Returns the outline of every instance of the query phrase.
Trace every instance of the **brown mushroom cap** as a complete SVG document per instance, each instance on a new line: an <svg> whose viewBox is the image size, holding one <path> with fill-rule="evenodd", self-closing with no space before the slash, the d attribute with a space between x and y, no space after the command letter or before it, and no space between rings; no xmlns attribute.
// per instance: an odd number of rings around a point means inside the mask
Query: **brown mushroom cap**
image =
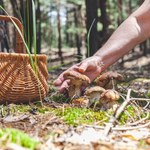
<svg viewBox="0 0 150 150"><path fill-rule="evenodd" d="M90 79L86 76L78 72L71 70L73 71L68 71L64 73L64 77L65 79L69 79L70 80L70 84L68 90L68 94L71 99L80 97L81 95L81 87L83 84L86 85L90 83Z"/></svg>
<svg viewBox="0 0 150 150"><path fill-rule="evenodd" d="M101 94L100 102L102 105L102 109L105 109L103 110L108 109L113 107L113 106L120 97L118 92L114 90L108 89L110 90L107 90Z"/></svg>
<svg viewBox="0 0 150 150"><path fill-rule="evenodd" d="M108 89L109 90L105 90L101 95L101 100L100 98L101 103L107 103L113 101L117 101L120 97L118 92L114 90Z"/></svg>
<svg viewBox="0 0 150 150"><path fill-rule="evenodd" d="M123 79L124 79L122 75L116 72L110 71L108 72L107 72L101 75L95 80L96 84L107 89L114 87L112 85L112 81L111 83L112 79L114 81L123 81ZM114 84L116 84L115 82Z"/></svg>
<svg viewBox="0 0 150 150"><path fill-rule="evenodd" d="M99 102L101 95L105 90L104 88L97 86L93 86L95 87L91 87L87 89L86 90L84 94L89 100L89 105L90 107L93 103L98 102Z"/></svg>
<svg viewBox="0 0 150 150"><path fill-rule="evenodd" d="M90 82L90 80L87 76L80 73L72 70L73 71L69 71L64 73L64 77L65 79L69 79L73 81L74 79L76 82L80 82L89 84Z"/></svg>
<svg viewBox="0 0 150 150"><path fill-rule="evenodd" d="M85 92L85 95L88 96L92 94L93 93L100 93L100 94L105 91L105 89L101 87L97 86L93 86L95 87L88 88Z"/></svg>

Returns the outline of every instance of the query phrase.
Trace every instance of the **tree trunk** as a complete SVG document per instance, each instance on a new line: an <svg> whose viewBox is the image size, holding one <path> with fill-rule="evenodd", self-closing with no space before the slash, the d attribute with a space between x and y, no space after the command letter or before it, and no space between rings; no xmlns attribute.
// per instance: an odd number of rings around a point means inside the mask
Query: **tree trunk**
<svg viewBox="0 0 150 150"><path fill-rule="evenodd" d="M7 53L8 51L9 53L10 45L9 36L7 35L9 35L7 23L2 21L0 21L0 51L4 52L6 48ZM4 9L4 4L3 0L0 0L0 4ZM5 14L0 8L0 15L4 15Z"/></svg>
<svg viewBox="0 0 150 150"><path fill-rule="evenodd" d="M66 39L66 43L69 43L69 35L67 31L67 30L69 27L69 15L68 17L69 13L70 12L66 11L66 33L65 31Z"/></svg>
<svg viewBox="0 0 150 150"><path fill-rule="evenodd" d="M97 0L88 0L84 1L86 2L86 19L87 17L86 24L87 32L89 32L91 25L95 18L97 22L97 18L98 16L97 13ZM90 56L94 54L98 49L99 48L98 39L97 23L95 22L92 27L91 33L90 34L89 43L86 44L88 44L90 48L89 53Z"/></svg>
<svg viewBox="0 0 150 150"><path fill-rule="evenodd" d="M81 52L81 41L78 31L77 31L75 36L76 38L77 54L77 61L80 62L82 57ZM80 7L79 7L75 9L74 14L74 19L76 28L78 29L79 25L78 26L79 22L78 21L79 17L78 12L80 11Z"/></svg>
<svg viewBox="0 0 150 150"><path fill-rule="evenodd" d="M99 43L100 47L101 47L108 38L109 34L108 36L108 29L109 21L107 16L106 7L106 1L105 0L101 0L100 2L99 0L99 7L101 12L100 21L103 27L101 32L100 30L100 35L99 33L100 37L99 35L100 39L99 37L100 41Z"/></svg>
<svg viewBox="0 0 150 150"><path fill-rule="evenodd" d="M37 8L36 12L37 20L36 18L37 24L37 53L40 54L41 52L41 15L40 4L39 0L37 0Z"/></svg>
<svg viewBox="0 0 150 150"><path fill-rule="evenodd" d="M118 20L118 25L120 25L123 20L123 15L122 12L123 14L122 9L122 4L123 6L122 0L118 0L118 13L119 11Z"/></svg>
<svg viewBox="0 0 150 150"><path fill-rule="evenodd" d="M62 46L61 33L61 26L60 13L60 5L58 1L57 14L57 22L58 36L58 54L60 58L61 62L62 65L64 62L62 54Z"/></svg>

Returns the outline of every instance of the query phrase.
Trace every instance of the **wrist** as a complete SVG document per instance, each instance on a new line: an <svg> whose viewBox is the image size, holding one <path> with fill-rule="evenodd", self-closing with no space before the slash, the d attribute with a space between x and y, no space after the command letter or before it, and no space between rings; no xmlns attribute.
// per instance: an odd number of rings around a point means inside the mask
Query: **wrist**
<svg viewBox="0 0 150 150"><path fill-rule="evenodd" d="M101 69L101 71L103 71L108 68L111 64L112 63L108 61L111 61L110 57L105 56L107 57L100 55L102 54L96 53L92 56L96 57L94 58L98 60L98 65Z"/></svg>
<svg viewBox="0 0 150 150"><path fill-rule="evenodd" d="M100 67L104 66L104 63L102 57L96 54L93 55L94 59L95 60L96 60L98 66Z"/></svg>

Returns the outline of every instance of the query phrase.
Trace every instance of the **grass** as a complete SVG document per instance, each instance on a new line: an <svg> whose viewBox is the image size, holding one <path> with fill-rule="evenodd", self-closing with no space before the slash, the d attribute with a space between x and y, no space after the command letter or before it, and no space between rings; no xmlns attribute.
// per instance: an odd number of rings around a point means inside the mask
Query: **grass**
<svg viewBox="0 0 150 150"><path fill-rule="evenodd" d="M100 123L96 125L104 125L104 123L108 122L109 118L113 113L113 112L111 109L106 111L99 110L95 110L91 108L82 108L70 106L63 107L63 104L65 104L67 100L66 98L61 96L62 95L58 95L51 97L50 101L55 101L55 103L56 107L58 102L59 106L60 107L53 108L48 105L49 101L42 105L44 106L42 107L38 104L33 104L32 106L26 105L18 105L16 106L16 110L21 113L29 112L33 109L36 109L36 112L39 114L44 114L49 112L53 112L56 116L63 119L64 123L67 123L65 124L76 126L84 124L95 124L96 122L100 122ZM136 122L139 118L135 114L135 110L132 106L128 106L126 110L126 114L124 111L118 121L120 125L125 125L127 122L131 120L131 116ZM141 116L139 117L144 118L146 115L146 113L141 113Z"/></svg>
<svg viewBox="0 0 150 150"><path fill-rule="evenodd" d="M0 9L2 9L10 19L14 25L22 39L25 46L25 47L30 59L32 68L35 70L34 62L31 55L30 51L27 44L26 43L23 35L16 23L14 22L12 18L4 8L0 5Z"/></svg>
<svg viewBox="0 0 150 150"><path fill-rule="evenodd" d="M37 53L36 42L36 16L35 9L35 5L33 0L31 0L32 6L32 12L33 20L32 18L33 22L33 42L34 54L35 58L34 61L31 55L31 53L29 49L29 42L30 41L26 42L24 36L17 25L13 20L12 18L4 8L0 5L0 9L2 9L10 19L13 24L21 37L25 46L27 52L29 56L31 63L31 65L36 74L37 74L37 66L36 68L37 64L36 53ZM30 34L28 31L28 40L30 40ZM29 13L28 16L29 18ZM29 20L28 21L29 23Z"/></svg>
<svg viewBox="0 0 150 150"><path fill-rule="evenodd" d="M30 150L34 150L39 143L39 142L35 140L25 133L19 130L10 128L6 128L4 129L0 129L0 143L1 147L7 145L9 143L14 143L19 145L25 148L28 148Z"/></svg>
<svg viewBox="0 0 150 150"><path fill-rule="evenodd" d="M87 52L87 57L91 56L90 55L90 37L91 31L96 19L95 18L92 22L87 35L87 50L88 54Z"/></svg>

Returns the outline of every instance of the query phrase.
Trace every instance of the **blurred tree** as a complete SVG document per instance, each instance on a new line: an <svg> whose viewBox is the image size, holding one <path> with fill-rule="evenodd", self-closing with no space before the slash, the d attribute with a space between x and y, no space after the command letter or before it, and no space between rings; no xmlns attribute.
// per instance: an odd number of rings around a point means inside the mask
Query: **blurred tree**
<svg viewBox="0 0 150 150"><path fill-rule="evenodd" d="M0 51L4 52L6 48L7 53L8 51L9 53L10 45L10 44L8 36L8 27L6 22L0 21ZM5 8L3 0L0 0L0 5L4 8ZM0 15L4 15L4 13L1 9L0 11Z"/></svg>
<svg viewBox="0 0 150 150"><path fill-rule="evenodd" d="M92 29L90 35L89 43L86 44L89 44L90 50L89 55L90 53L90 56L94 54L98 49L99 47L98 38L99 34L98 36L97 25L97 21L98 17L97 13L98 5L98 0L88 0L84 1L86 2L86 24L87 32L89 32L91 26L93 21L94 21L94 19L96 20L92 27Z"/></svg>
<svg viewBox="0 0 150 150"><path fill-rule="evenodd" d="M61 1L57 0L57 21L58 35L58 54L60 58L61 64L65 63L64 62L62 54L62 45L61 32L61 25L60 12L60 2Z"/></svg>

